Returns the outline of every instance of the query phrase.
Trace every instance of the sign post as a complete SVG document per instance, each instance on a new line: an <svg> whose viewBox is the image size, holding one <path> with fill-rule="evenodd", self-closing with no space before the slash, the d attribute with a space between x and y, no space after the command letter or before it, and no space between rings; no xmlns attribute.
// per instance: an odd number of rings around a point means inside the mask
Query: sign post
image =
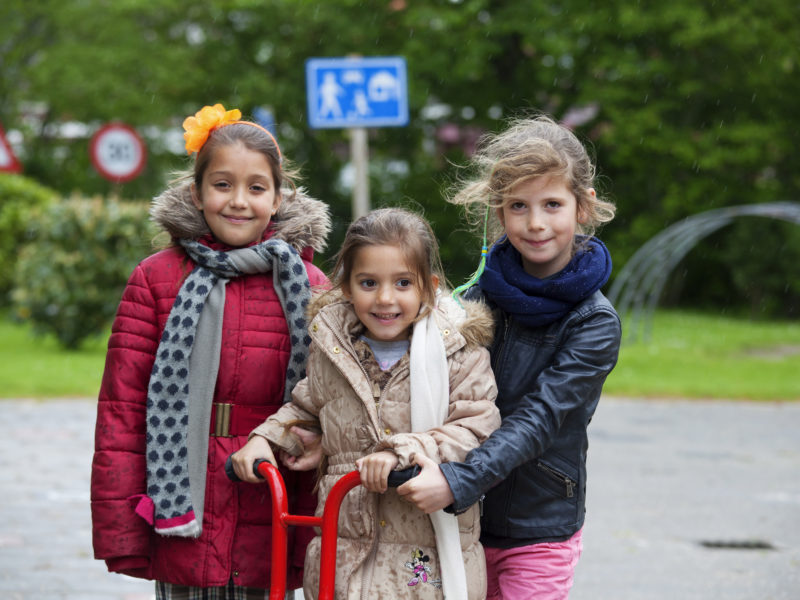
<svg viewBox="0 0 800 600"><path fill-rule="evenodd" d="M366 214L370 207L369 196L367 127L405 126L408 122L407 83L405 58L399 57L369 57L365 58L311 58L306 63L306 75L309 124L313 128L347 128L350 134L350 149L355 175L352 210L354 219Z"/></svg>

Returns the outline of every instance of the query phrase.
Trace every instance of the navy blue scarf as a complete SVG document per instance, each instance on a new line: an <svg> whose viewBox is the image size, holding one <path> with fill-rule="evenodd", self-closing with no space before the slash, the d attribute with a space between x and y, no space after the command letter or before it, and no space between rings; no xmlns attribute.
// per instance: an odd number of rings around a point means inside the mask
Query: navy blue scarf
<svg viewBox="0 0 800 600"><path fill-rule="evenodd" d="M548 325L563 318L572 308L598 290L606 283L610 275L612 266L610 255L604 244L598 239L593 237L583 243L566 267L550 278L540 279L528 274L523 267L520 253L503 237L488 252L485 269L478 283L488 299L499 308L527 326L534 327Z"/></svg>

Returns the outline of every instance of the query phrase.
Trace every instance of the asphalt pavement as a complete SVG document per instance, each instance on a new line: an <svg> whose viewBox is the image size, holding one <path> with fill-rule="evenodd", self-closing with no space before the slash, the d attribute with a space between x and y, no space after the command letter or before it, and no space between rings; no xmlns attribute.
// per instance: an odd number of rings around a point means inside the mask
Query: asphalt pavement
<svg viewBox="0 0 800 600"><path fill-rule="evenodd" d="M578 565L571 600L786 600L800 598L800 403L758 403L622 399L605 397L590 428L588 500L583 555ZM89 484L95 416L94 400L0 400L0 599L9 600L152 600L153 583L106 572L104 564L92 558L89 506Z"/></svg>

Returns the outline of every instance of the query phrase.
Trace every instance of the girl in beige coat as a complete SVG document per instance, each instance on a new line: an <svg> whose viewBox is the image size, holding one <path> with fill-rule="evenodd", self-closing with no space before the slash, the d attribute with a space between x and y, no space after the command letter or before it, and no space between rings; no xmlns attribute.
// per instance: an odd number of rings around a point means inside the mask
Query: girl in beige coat
<svg viewBox="0 0 800 600"><path fill-rule="evenodd" d="M499 426L500 418L494 403L496 388L486 348L493 329L490 316L479 304L465 303L464 308L437 293L440 271L436 241L429 225L420 217L402 209L380 209L357 220L349 228L334 271L333 289L312 302L311 344L306 377L295 387L292 400L254 431L250 441L234 459L239 474L247 477L247 467L256 456L274 460L267 440L279 449L288 467L303 468L316 463L320 453L324 456L317 511L319 515L332 485L344 474L358 467L362 483L344 498L339 524L336 581L336 599L396 598L468 600L485 598L486 580L484 554L479 542L479 517L477 505L457 517L443 512L427 515L402 499L386 484L389 471L411 467L420 453L438 462L461 460ZM307 599L316 598L319 581L320 537L313 539L307 552L304 591ZM314 438L291 424L310 423L321 431L321 446L308 442Z"/></svg>

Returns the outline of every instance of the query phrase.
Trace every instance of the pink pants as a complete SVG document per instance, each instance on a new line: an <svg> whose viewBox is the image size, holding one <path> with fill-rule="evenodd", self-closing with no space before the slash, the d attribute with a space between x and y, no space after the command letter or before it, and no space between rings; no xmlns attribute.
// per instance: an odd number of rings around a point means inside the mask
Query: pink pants
<svg viewBox="0 0 800 600"><path fill-rule="evenodd" d="M548 542L508 549L485 548L488 581L487 600L566 600L573 583L574 570L582 551L581 529L569 539L561 542Z"/></svg>

